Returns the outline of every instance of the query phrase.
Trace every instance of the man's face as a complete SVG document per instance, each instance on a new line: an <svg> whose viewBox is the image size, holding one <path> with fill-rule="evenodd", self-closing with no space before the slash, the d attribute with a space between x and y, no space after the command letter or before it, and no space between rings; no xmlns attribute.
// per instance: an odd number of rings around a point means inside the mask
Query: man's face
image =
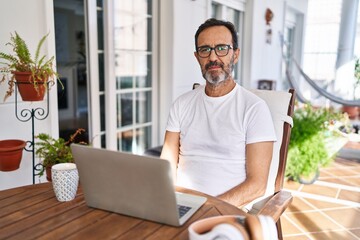
<svg viewBox="0 0 360 240"><path fill-rule="evenodd" d="M239 53L239 49L229 49L228 55L221 57L217 56L213 49L208 57L200 57L197 52L194 53L200 65L203 76L209 84L213 85L217 85L222 82L226 80L230 77L234 67L238 60ZM206 46L213 47L220 45L230 45L232 48L232 36L230 31L224 26L214 26L204 30L199 34L197 42L198 48Z"/></svg>

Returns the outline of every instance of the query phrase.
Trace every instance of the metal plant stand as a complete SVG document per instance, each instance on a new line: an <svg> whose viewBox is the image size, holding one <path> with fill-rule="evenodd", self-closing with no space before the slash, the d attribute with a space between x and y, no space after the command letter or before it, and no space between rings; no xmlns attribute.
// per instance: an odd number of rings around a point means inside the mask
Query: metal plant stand
<svg viewBox="0 0 360 240"><path fill-rule="evenodd" d="M30 83L20 83L18 82L14 85L16 85L15 90L15 112L16 118L22 122L27 122L31 119L32 130L31 141L27 141L26 144L27 143L24 149L28 152L32 153L33 184L35 184L35 176L39 175L38 171L39 172L42 170L43 166L39 163L40 164L35 164L35 131L35 126L34 122L36 118L38 120L42 120L46 119L49 114L49 87L48 85L46 90L47 92L47 104L46 109L38 107L39 108L25 109L19 110L18 107L18 88L17 84L32 84Z"/></svg>

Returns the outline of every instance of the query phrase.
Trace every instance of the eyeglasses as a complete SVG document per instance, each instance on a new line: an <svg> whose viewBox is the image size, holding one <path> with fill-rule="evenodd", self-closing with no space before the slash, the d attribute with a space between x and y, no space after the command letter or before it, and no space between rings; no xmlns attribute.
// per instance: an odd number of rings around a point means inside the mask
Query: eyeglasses
<svg viewBox="0 0 360 240"><path fill-rule="evenodd" d="M223 57L227 55L229 51L229 49L233 49L234 48L230 45L223 44L219 44L212 48L213 47L207 46L202 46L197 48L197 52L200 58L206 58L210 56L212 50L214 50L217 56L219 57Z"/></svg>

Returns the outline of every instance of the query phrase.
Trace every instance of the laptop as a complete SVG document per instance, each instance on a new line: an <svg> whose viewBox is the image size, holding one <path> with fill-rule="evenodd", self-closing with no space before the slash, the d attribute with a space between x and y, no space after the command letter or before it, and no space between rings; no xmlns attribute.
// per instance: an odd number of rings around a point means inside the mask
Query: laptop
<svg viewBox="0 0 360 240"><path fill-rule="evenodd" d="M85 201L88 206L122 214L143 219L157 222L173 226L181 226L207 201L206 197L176 192L173 182L170 161L148 156L142 156L116 151L107 150L78 144L71 144L72 153L79 172L80 184L84 193Z"/></svg>

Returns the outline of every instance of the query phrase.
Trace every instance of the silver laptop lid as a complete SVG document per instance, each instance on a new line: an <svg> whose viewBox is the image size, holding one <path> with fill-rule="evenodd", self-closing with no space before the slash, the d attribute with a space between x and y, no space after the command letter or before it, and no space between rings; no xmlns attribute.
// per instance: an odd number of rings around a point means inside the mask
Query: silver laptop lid
<svg viewBox="0 0 360 240"><path fill-rule="evenodd" d="M140 156L121 152L105 150L82 145L72 144L71 147L75 162L79 172L80 181L87 205L91 207L98 208L131 216L163 223L176 226L180 226L174 186L172 178L170 162L162 159L145 156Z"/></svg>

